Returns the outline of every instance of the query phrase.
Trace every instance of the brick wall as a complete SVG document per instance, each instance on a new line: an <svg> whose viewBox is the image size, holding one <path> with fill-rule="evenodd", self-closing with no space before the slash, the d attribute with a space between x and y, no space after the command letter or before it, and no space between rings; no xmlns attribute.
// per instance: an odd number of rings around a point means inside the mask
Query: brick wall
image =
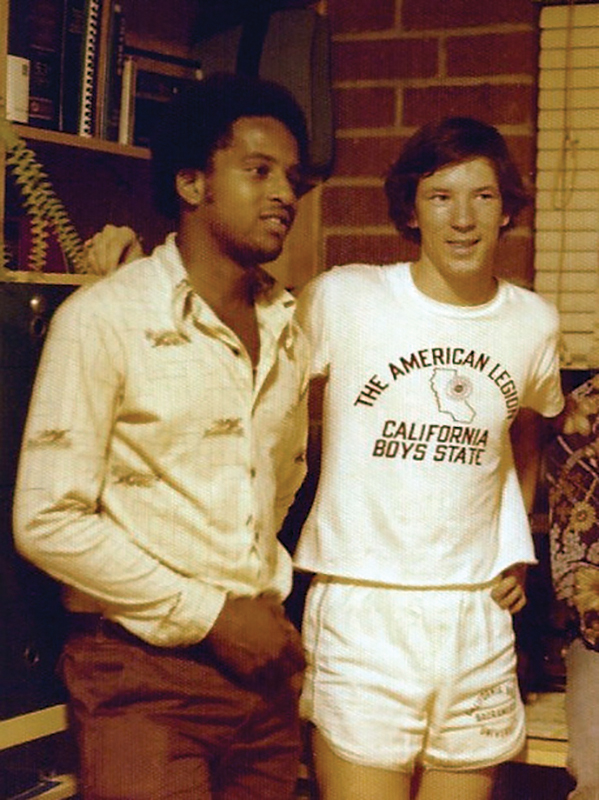
<svg viewBox="0 0 599 800"><path fill-rule="evenodd" d="M496 126L506 137L523 173L533 179L534 159L538 5L531 0L376 0L363 3L329 0L327 4L333 36L333 78L336 124L336 159L333 173L322 194L323 254L325 266L353 261L386 262L414 256L414 248L402 241L387 220L386 202L382 189L384 175L406 137L427 120L452 114L474 115ZM498 256L502 274L532 283L532 213L524 213L516 229L503 239Z"/></svg>

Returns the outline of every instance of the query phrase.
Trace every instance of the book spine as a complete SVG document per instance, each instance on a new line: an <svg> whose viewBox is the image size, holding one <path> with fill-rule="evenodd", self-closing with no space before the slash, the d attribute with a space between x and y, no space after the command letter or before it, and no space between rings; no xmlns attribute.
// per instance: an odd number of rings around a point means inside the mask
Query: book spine
<svg viewBox="0 0 599 800"><path fill-rule="evenodd" d="M27 124L28 120L29 98L29 77L30 63L28 59L15 55L7 55L6 115L8 119L13 121Z"/></svg>
<svg viewBox="0 0 599 800"><path fill-rule="evenodd" d="M79 112L78 133L82 136L94 136L94 108L97 77L98 53L98 47L100 31L101 0L87 0L82 48L80 102Z"/></svg>
<svg viewBox="0 0 599 800"><path fill-rule="evenodd" d="M136 61L134 57L130 55L125 55L123 63L119 117L118 140L119 144L132 144L133 138L135 99L136 71Z"/></svg>
<svg viewBox="0 0 599 800"><path fill-rule="evenodd" d="M85 0L65 0L64 12L61 67L62 81L61 79L60 127L62 131L70 133L78 133L79 125L80 92L81 82L82 47L85 24Z"/></svg>
<svg viewBox="0 0 599 800"><path fill-rule="evenodd" d="M175 95L197 81L200 74L196 63L185 60L182 64L179 59L160 58L152 57L148 55L136 57L137 66L134 90L134 116L133 145L149 147L152 132L164 104L169 102Z"/></svg>
<svg viewBox="0 0 599 800"><path fill-rule="evenodd" d="M107 47L104 70L104 79L102 83L101 110L99 133L102 138L113 141L118 141L119 135L119 124L123 75L125 36L125 19L121 3L117 0L112 0L108 26Z"/></svg>
<svg viewBox="0 0 599 800"><path fill-rule="evenodd" d="M63 7L63 0L30 0L28 7L27 29L28 33L28 56L30 63L29 88L29 125L57 130L59 125L60 90L61 82L61 54Z"/></svg>
<svg viewBox="0 0 599 800"><path fill-rule="evenodd" d="M9 6L8 23L8 54L25 58L29 58L29 40L31 9L31 4L32 0L10 0Z"/></svg>

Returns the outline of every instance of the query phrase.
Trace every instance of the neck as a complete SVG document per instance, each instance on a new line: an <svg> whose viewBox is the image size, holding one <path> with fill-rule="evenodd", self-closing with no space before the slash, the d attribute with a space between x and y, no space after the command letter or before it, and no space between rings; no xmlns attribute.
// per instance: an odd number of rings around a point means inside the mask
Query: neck
<svg viewBox="0 0 599 800"><path fill-rule="evenodd" d="M472 306L483 305L493 299L497 291L497 279L490 273L474 275L466 275L462 278L452 275L450 280L440 272L429 270L421 261L411 264L411 273L414 284L423 294L439 302L459 306Z"/></svg>
<svg viewBox="0 0 599 800"><path fill-rule="evenodd" d="M258 266L243 266L212 252L207 248L198 247L197 240L193 246L184 236L178 238L178 247L192 287L211 308L223 323L235 333L245 347L250 360L255 369L259 359L260 349L260 336L255 302L258 295L263 292L268 284L265 274Z"/></svg>
<svg viewBox="0 0 599 800"><path fill-rule="evenodd" d="M234 307L251 307L264 287L264 275L259 265L242 265L210 247L181 235L177 235L177 245L191 284L195 291L219 314L222 310Z"/></svg>

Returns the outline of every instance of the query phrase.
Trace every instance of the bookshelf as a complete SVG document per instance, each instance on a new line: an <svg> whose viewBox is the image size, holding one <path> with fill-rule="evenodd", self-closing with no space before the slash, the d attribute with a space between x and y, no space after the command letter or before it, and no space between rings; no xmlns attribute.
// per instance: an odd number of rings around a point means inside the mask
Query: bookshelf
<svg viewBox="0 0 599 800"><path fill-rule="evenodd" d="M111 141L95 136L84 136L36 126L15 123L14 127L41 162L80 235L84 239L96 232L107 222L129 225L141 234L148 249L159 243L168 230L167 224L154 212L150 199L149 151L144 147ZM126 48L190 63L195 60L193 37L208 10L227 19L227 14L245 5L237 0L215 4L209 0L169 0L168 4L148 3L144 0L121 0L126 27ZM300 288L315 274L322 260L320 249L320 189L316 188L302 200L295 225L282 257L267 267L283 284L291 288ZM38 278L43 283L85 282L94 278L56 271L52 266L42 273L19 269L6 269L0 265L0 282L34 282ZM19 0L0 0L0 87L6 87L9 19L11 4ZM5 234L5 221L18 200L8 178L0 182L0 221ZM106 58L107 43L102 37L98 51L100 61ZM0 174L6 175L5 153L0 145ZM5 115L6 91L1 91L0 112ZM302 5L281 0L280 7ZM325 10L322 1L318 3L303 3ZM76 175L86 176L77 186ZM105 18L102 32L107 34ZM110 6L105 0L104 10Z"/></svg>
<svg viewBox="0 0 599 800"><path fill-rule="evenodd" d="M102 152L131 158L150 159L150 152L145 148L132 145L123 144L95 137L87 138L77 135L32 127L22 124L14 124L19 135L33 144L37 141L51 143L68 147L75 147L90 151Z"/></svg>

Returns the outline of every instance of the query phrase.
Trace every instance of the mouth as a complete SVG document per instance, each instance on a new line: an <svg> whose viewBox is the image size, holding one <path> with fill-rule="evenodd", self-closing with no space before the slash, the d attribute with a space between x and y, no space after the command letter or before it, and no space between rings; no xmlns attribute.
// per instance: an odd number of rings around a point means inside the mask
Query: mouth
<svg viewBox="0 0 599 800"><path fill-rule="evenodd" d="M293 220L293 216L285 210L278 210L274 211L266 212L260 215L260 219L264 222L268 231L276 235L285 236L291 227Z"/></svg>
<svg viewBox="0 0 599 800"><path fill-rule="evenodd" d="M476 246L480 242L480 238L470 238L468 239L457 239L447 240L448 246L455 252L459 254L466 254L471 252Z"/></svg>

